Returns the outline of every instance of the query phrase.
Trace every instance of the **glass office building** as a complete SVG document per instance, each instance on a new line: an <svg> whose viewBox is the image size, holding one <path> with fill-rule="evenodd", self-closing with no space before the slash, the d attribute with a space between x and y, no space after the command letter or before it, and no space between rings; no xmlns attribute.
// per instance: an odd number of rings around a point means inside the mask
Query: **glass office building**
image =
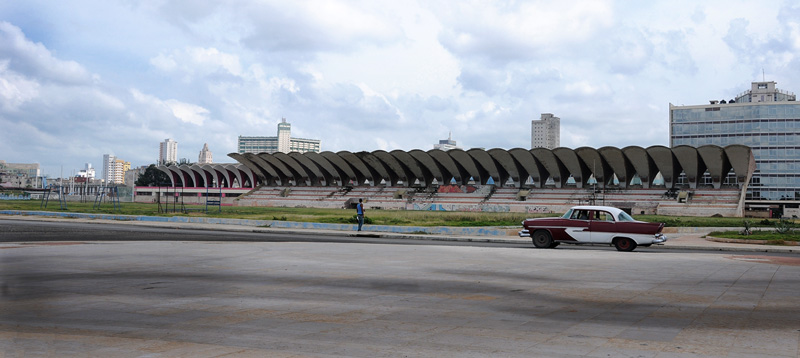
<svg viewBox="0 0 800 358"><path fill-rule="evenodd" d="M775 88L775 82L754 82L751 89L731 100L712 101L707 105L679 106L670 105L670 146L686 145L697 147L709 144L724 146L732 144L742 144L752 148L757 167L750 184L746 198L748 201L763 200L775 201L800 200L800 103L796 102L795 94Z"/></svg>

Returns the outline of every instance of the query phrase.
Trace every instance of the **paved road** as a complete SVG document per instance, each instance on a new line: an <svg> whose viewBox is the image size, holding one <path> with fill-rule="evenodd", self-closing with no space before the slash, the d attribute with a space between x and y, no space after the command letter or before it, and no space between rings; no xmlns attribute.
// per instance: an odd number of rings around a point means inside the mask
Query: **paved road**
<svg viewBox="0 0 800 358"><path fill-rule="evenodd" d="M7 357L72 356L299 357L379 357L430 356L442 357L519 356L663 357L742 356L797 357L800 353L800 256L643 250L627 254L608 248L539 250L516 247L493 247L312 242L278 236L273 242L210 242L221 235L248 235L197 230L178 230L134 227L71 227L38 225L34 228L16 225L0 227L0 297L0 352ZM129 234L147 240L167 236L179 241L112 241ZM85 240L36 241L61 235L77 235ZM9 237L23 232L27 243L9 242Z"/></svg>

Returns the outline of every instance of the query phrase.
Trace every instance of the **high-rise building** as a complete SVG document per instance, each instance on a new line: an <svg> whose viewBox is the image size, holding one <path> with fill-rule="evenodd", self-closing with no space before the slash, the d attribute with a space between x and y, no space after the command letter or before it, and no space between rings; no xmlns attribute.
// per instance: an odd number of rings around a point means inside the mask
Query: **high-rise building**
<svg viewBox="0 0 800 358"><path fill-rule="evenodd" d="M278 152L288 153L293 152L305 153L306 152L320 152L321 148L321 141L316 139L291 138L291 126L284 117L278 125L278 135L270 137L264 136L239 136L238 141L237 152L241 154L246 153L260 153L265 152L271 154Z"/></svg>
<svg viewBox="0 0 800 358"><path fill-rule="evenodd" d="M213 163L213 160L212 153L208 148L208 147L207 143L204 143L204 145L202 149L199 154L198 160L198 164L209 164Z"/></svg>
<svg viewBox="0 0 800 358"><path fill-rule="evenodd" d="M531 148L543 147L550 149L554 149L560 146L560 118L554 116L550 113L542 113L540 119L531 121Z"/></svg>
<svg viewBox="0 0 800 358"><path fill-rule="evenodd" d="M452 135L453 134L449 133L448 139L440 140L438 144L434 144L434 149L439 149L445 151L447 151L453 149L461 149L461 148L457 146L457 142L454 140L452 140Z"/></svg>
<svg viewBox="0 0 800 358"><path fill-rule="evenodd" d="M741 144L751 147L757 168L751 180L746 197L747 201L758 200L771 200L785 203L789 200L800 200L800 104L793 93L775 88L776 82L751 82L751 89L743 92L734 99L728 100L711 100L707 105L669 106L670 138L670 146L688 145L695 147L710 144L722 146L733 144Z"/></svg>
<svg viewBox="0 0 800 358"><path fill-rule="evenodd" d="M103 160L104 173L103 178L106 184L125 184L125 172L130 169L131 163L118 158L113 155L105 154Z"/></svg>
<svg viewBox="0 0 800 358"><path fill-rule="evenodd" d="M171 163L177 163L177 145L178 143L170 138L169 138L159 144L159 157L158 164L163 165Z"/></svg>

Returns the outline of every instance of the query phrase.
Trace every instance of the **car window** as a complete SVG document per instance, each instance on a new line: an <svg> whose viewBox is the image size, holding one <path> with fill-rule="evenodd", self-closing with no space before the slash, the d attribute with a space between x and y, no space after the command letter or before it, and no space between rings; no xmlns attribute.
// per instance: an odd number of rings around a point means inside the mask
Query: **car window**
<svg viewBox="0 0 800 358"><path fill-rule="evenodd" d="M612 215L608 212L602 211L596 211L594 220L605 221L614 221L614 219Z"/></svg>
<svg viewBox="0 0 800 358"><path fill-rule="evenodd" d="M618 216L619 217L619 221L637 221L625 212L620 212Z"/></svg>
<svg viewBox="0 0 800 358"><path fill-rule="evenodd" d="M563 216L562 214L562 218L568 219L571 218L572 212L573 214L573 209L568 210Z"/></svg>
<svg viewBox="0 0 800 358"><path fill-rule="evenodd" d="M573 210L573 213L571 217L572 219L583 220L589 220L589 211L587 210Z"/></svg>

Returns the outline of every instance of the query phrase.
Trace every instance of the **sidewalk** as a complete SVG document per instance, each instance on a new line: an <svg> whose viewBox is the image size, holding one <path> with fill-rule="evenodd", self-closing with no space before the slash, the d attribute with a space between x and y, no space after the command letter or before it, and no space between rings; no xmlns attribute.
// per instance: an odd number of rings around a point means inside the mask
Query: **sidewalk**
<svg viewBox="0 0 800 358"><path fill-rule="evenodd" d="M371 225L365 225L364 231L355 232L355 225L342 225L305 223L304 227L273 227L259 226L260 222L245 220L228 219L221 223L190 222L159 220L142 220L140 216L121 219L103 219L91 214L71 214L65 217L53 216L39 212L16 212L0 211L0 218L35 221L79 222L86 223L133 225L164 228L220 230L238 232L275 233L307 235L312 234L396 239L454 241L474 242L531 243L531 239L516 236L517 229L499 228L475 228L475 230L453 230L453 228L404 228L406 232L392 232L371 230ZM679 231L673 229L674 233L667 232L668 242L657 247L670 249L716 251L791 253L800 254L800 246L783 246L712 241L704 238L705 233L697 228L685 228ZM473 233L471 234L453 234L453 231ZM435 233L421 233L424 231L439 231ZM353 230L347 230L352 226Z"/></svg>

